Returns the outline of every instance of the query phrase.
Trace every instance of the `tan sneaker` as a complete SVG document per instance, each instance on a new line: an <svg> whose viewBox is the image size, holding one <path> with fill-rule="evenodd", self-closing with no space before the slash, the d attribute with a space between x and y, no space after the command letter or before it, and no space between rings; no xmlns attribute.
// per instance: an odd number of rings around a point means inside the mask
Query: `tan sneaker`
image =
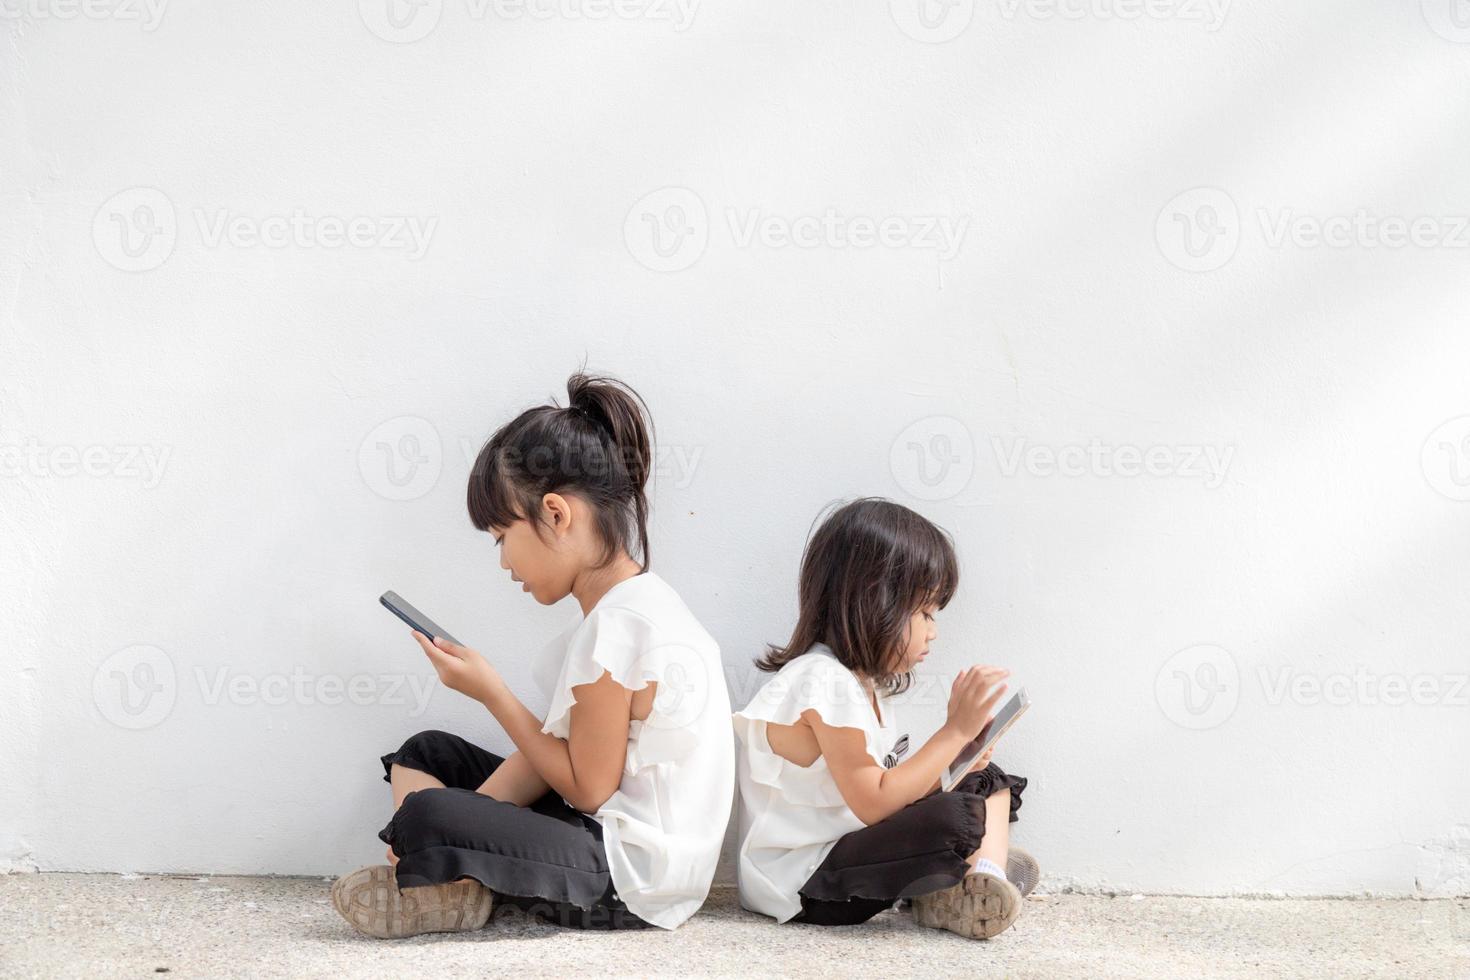
<svg viewBox="0 0 1470 980"><path fill-rule="evenodd" d="M402 938L425 933L475 930L483 927L489 918L492 902L491 891L476 880L466 879L442 884L398 890L394 869L386 864L362 868L335 881L331 890L333 905L347 922L364 934L382 939Z"/></svg>
<svg viewBox="0 0 1470 980"><path fill-rule="evenodd" d="M1030 853L1022 849L1013 847L1009 849L1006 865L1006 878L1014 884L1023 898L1032 893L1040 880L1039 864Z"/></svg>
<svg viewBox="0 0 1470 980"><path fill-rule="evenodd" d="M913 907L914 917L919 924L934 928L942 928L968 938L988 939L998 935L1013 924L1021 909L1023 899L1016 887L1004 879L985 873L970 873L960 883L940 891L915 897Z"/></svg>

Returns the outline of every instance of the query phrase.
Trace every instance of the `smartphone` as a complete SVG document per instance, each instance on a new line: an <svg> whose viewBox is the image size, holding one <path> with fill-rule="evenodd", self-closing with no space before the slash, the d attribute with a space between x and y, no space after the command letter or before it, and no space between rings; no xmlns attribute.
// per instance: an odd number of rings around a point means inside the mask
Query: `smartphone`
<svg viewBox="0 0 1470 980"><path fill-rule="evenodd" d="M442 638L459 646L459 641L445 631L416 608L401 598L396 592L387 591L380 598L380 603L402 621L431 639Z"/></svg>
<svg viewBox="0 0 1470 980"><path fill-rule="evenodd" d="M952 790L964 777L979 757L993 745L1030 705L1030 700L1025 688L1016 691L982 729L975 739L966 745L951 763L941 778L941 789L947 792Z"/></svg>

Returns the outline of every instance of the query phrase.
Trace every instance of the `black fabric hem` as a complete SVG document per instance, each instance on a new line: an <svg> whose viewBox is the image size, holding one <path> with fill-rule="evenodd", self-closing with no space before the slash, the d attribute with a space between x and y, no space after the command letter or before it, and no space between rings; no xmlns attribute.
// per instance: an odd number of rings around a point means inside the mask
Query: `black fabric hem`
<svg viewBox="0 0 1470 980"><path fill-rule="evenodd" d="M466 877L475 879L498 895L514 896L569 904L588 911L602 903L611 883L606 872L592 872L497 854L446 845L425 848L400 857L395 869L398 888L404 888L440 884Z"/></svg>
<svg viewBox="0 0 1470 980"><path fill-rule="evenodd" d="M799 896L814 903L894 902L948 888L960 882L971 869L967 859L982 845L986 827L986 799L1001 791L1010 790L1008 822L1016 821L1027 779L1006 773L993 763L980 772L968 774L952 791L935 793L920 799L888 819L853 833L861 836L850 841L844 851L842 840L798 891ZM889 821L900 819L887 833L913 833L916 825L936 835L933 850L917 854L906 854L875 862L863 861L861 852L854 853L853 845Z"/></svg>
<svg viewBox="0 0 1470 980"><path fill-rule="evenodd" d="M380 757L384 770L383 781L391 783L391 769L393 764L399 764L407 768L425 772L429 771L426 762L412 753L399 749Z"/></svg>
<svg viewBox="0 0 1470 980"><path fill-rule="evenodd" d="M990 763L985 770L966 776L955 788L954 792L966 792L987 798L1003 790L1010 790L1010 799L1009 822L1017 822L1019 810L1022 804L1022 796L1029 782L1027 778L1006 773L994 763Z"/></svg>
<svg viewBox="0 0 1470 980"><path fill-rule="evenodd" d="M951 822L957 831L944 847L923 854L906 855L882 862L830 867L820 866L798 891L800 896L823 902L843 902L856 898L896 902L900 899L933 892L957 884L969 870L967 858L979 848L984 831L985 811L982 799L975 794L951 793L948 802L964 811Z"/></svg>

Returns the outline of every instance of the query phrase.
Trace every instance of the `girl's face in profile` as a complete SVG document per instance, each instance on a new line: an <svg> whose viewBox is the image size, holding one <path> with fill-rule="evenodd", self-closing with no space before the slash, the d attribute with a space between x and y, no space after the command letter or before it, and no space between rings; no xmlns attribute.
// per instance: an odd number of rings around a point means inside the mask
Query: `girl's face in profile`
<svg viewBox="0 0 1470 980"><path fill-rule="evenodd" d="M905 632L903 644L898 652L894 673L905 673L914 669L928 655L930 643L937 637L937 626L935 618L939 607L932 603L926 603L912 613Z"/></svg>
<svg viewBox="0 0 1470 980"><path fill-rule="evenodd" d="M566 597L570 592L575 575L558 545L560 539L552 532L543 537L528 519L519 519L505 527L489 528L500 551L500 567L510 572L512 581L518 584L540 604L551 605Z"/></svg>

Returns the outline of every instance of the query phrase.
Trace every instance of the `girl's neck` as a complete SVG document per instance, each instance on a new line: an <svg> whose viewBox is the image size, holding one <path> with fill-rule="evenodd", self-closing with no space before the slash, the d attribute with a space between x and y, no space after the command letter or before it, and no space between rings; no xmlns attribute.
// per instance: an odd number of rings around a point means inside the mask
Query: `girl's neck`
<svg viewBox="0 0 1470 980"><path fill-rule="evenodd" d="M861 685L868 696L870 705L881 726L885 721L880 705L880 696L877 690L877 684L873 679L863 675L858 675Z"/></svg>
<svg viewBox="0 0 1470 980"><path fill-rule="evenodd" d="M612 587L643 572L643 568L626 553L622 553L605 567L588 569L579 574L574 581L571 592L581 607L584 616L588 615L595 606Z"/></svg>

